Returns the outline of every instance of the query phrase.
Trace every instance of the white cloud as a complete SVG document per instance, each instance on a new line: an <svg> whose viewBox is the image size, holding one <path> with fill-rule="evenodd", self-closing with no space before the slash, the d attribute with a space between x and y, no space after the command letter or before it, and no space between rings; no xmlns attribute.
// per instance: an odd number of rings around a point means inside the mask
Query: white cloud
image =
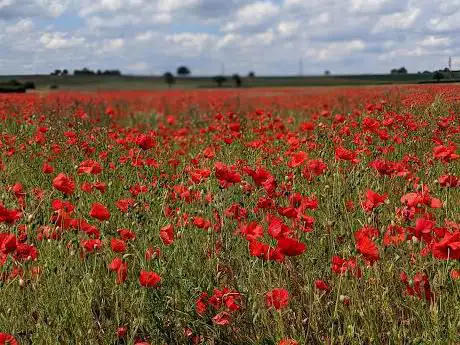
<svg viewBox="0 0 460 345"><path fill-rule="evenodd" d="M216 42L215 37L205 33L197 33L199 34L185 32L184 33L180 33L166 36L166 41L172 44L171 48L172 52L176 54L180 53L186 56L196 56L200 54L213 48Z"/></svg>
<svg viewBox="0 0 460 345"><path fill-rule="evenodd" d="M29 31L33 29L34 25L33 21L31 19L27 18L28 19L21 19L15 23L6 27L5 31L9 34L20 33L24 33Z"/></svg>
<svg viewBox="0 0 460 345"><path fill-rule="evenodd" d="M113 53L118 51L124 47L125 43L124 39L122 38L117 38L115 39L108 39L103 41L100 45L97 42L95 45L97 55L101 55Z"/></svg>
<svg viewBox="0 0 460 345"><path fill-rule="evenodd" d="M139 33L135 36L135 40L143 42L146 41L150 41L154 36L154 32L150 31L148 31Z"/></svg>
<svg viewBox="0 0 460 345"><path fill-rule="evenodd" d="M363 72L384 72L404 64L410 71L443 68L450 54L456 62L460 57L460 0L192 0L0 0L0 42L2 49L0 73L35 71L49 72L50 67L72 69L86 67L97 69L118 68L135 73L162 72L175 69L179 64L187 64L199 73L217 74L223 62L230 72L246 73L252 68L259 74L281 74L298 73L298 58L305 57L304 73L320 73L326 68L338 73Z"/></svg>
<svg viewBox="0 0 460 345"><path fill-rule="evenodd" d="M279 33L282 37L291 37L296 34L299 29L300 25L299 21L282 21L278 24L277 29Z"/></svg>
<svg viewBox="0 0 460 345"><path fill-rule="evenodd" d="M308 23L311 26L320 26L328 24L331 22L331 14L328 12L324 12L314 17L309 20Z"/></svg>
<svg viewBox="0 0 460 345"><path fill-rule="evenodd" d="M242 36L238 34L231 33L227 33L229 34L226 34L218 40L217 44L217 48L219 49L224 48L231 45L236 43L242 40Z"/></svg>
<svg viewBox="0 0 460 345"><path fill-rule="evenodd" d="M270 29L264 32L255 34L251 36L244 38L242 42L240 43L242 47L268 45L272 44L275 39L275 35L273 31L273 30Z"/></svg>
<svg viewBox="0 0 460 345"><path fill-rule="evenodd" d="M235 20L230 22L223 26L223 31L234 31L246 27L256 26L262 23L270 20L278 14L280 10L278 6L269 1L260 1L248 4L242 7L237 11L235 16Z"/></svg>
<svg viewBox="0 0 460 345"><path fill-rule="evenodd" d="M393 14L381 16L373 29L373 32L376 33L382 32L386 30L393 29L406 29L411 28L415 21L422 11L418 8L412 8L404 12L393 13Z"/></svg>
<svg viewBox="0 0 460 345"><path fill-rule="evenodd" d="M158 9L163 12L172 12L183 8L187 8L197 4L199 3L199 0L159 0L158 5Z"/></svg>
<svg viewBox="0 0 460 345"><path fill-rule="evenodd" d="M61 49L70 48L75 46L85 44L85 39L81 37L69 36L65 33L57 32L44 32L40 38L40 41L46 49Z"/></svg>
<svg viewBox="0 0 460 345"><path fill-rule="evenodd" d="M13 4L14 4L14 0L0 0L0 9L3 8L10 6Z"/></svg>
<svg viewBox="0 0 460 345"><path fill-rule="evenodd" d="M459 30L460 28L460 12L454 12L449 15L445 16L439 16L432 18L429 22L429 26L432 30L440 32L445 31Z"/></svg>
<svg viewBox="0 0 460 345"><path fill-rule="evenodd" d="M420 45L426 47L448 46L452 43L452 39L448 37L442 37L430 35L425 38L419 42Z"/></svg>
<svg viewBox="0 0 460 345"><path fill-rule="evenodd" d="M350 55L351 54L362 51L367 47L364 42L360 40L351 40L353 41L337 42L331 43L321 47L315 48L309 48L306 50L305 57L311 58L317 61L331 61L339 59Z"/></svg>
<svg viewBox="0 0 460 345"><path fill-rule="evenodd" d="M404 1L396 0L351 0L351 12L370 14L368 13L380 13L380 14L388 12L393 12L396 10L402 10L405 3Z"/></svg>

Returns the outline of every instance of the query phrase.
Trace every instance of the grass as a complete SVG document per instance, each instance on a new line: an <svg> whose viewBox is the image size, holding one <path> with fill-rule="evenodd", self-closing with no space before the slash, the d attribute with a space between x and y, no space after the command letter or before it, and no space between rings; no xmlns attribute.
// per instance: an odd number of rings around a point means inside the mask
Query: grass
<svg viewBox="0 0 460 345"><path fill-rule="evenodd" d="M0 331L13 335L21 344L134 344L143 341L153 344L279 344L290 339L301 344L454 344L460 342L460 281L451 277L460 267L458 260L435 258L431 248L448 233L459 233L460 187L444 188L439 182L443 175L459 176L460 166L455 145L450 155L434 156L433 148L459 142L459 106L446 95L457 92L454 85L442 90L418 87L281 91L275 95L251 89L238 95L228 91L204 91L149 93L57 93L0 97L1 155L0 200L7 209L22 212L17 221L0 223L0 231L36 248L39 256L34 260L20 256L17 248L8 251L0 236ZM278 249L280 238L267 233L274 215L291 231L289 236L307 245L305 251L280 262L250 255L249 243L255 240ZM68 223L72 219L84 219L99 230L102 247L89 253L83 242L94 237ZM426 274L433 297L425 298L426 285L422 285L420 295L409 296L400 275L406 272L413 288L416 273ZM374 261L358 244L356 233L365 226L375 228L376 234L364 236L375 244L380 258ZM137 234L121 254L111 249L111 241L123 227ZM288 304L277 310L267 305L266 294L279 287L289 292ZM423 203L407 207L400 199L409 192L440 200L442 208ZM53 187L53 179L61 172L75 180L75 192L67 195ZM118 256L128 265L126 280L120 284L108 266ZM361 206L369 189L388 198L367 213ZM383 241L390 225L401 225L405 239L387 246ZM351 267L343 274L334 271L331 260L335 256L354 261L361 273ZM142 286L139 279L141 270L156 272L162 281L154 287ZM197 301L203 292L210 296L227 287L229 291L209 302L204 313L197 312ZM98 201L110 210L110 219L101 221L90 215L91 205ZM272 190L266 177L258 184L248 171L257 167L265 169L276 182ZM103 166L100 174L78 173L81 163L90 159ZM369 165L379 159L398 164L385 176ZM307 179L309 163L320 158L328 169ZM414 235L417 219L434 220L436 225L423 234ZM240 234L251 221L263 227L263 237ZM351 150L359 160L356 164L336 156L339 145ZM174 228L174 242L167 246L159 231L169 224ZM147 150L140 149L140 132L152 137L155 145ZM107 192L81 190L83 185L104 182ZM51 202L57 199L72 203L74 210L65 212ZM115 202L128 198L134 199L127 212L120 211ZM297 167L289 166L294 154L308 153ZM228 325L214 318L224 311L231 315ZM280 210L290 205L300 213L295 218ZM311 229L302 232L307 223L300 214L314 218ZM330 287L324 291L315 287L316 280L322 280ZM222 162L230 168L219 174L215 162ZM42 172L44 162L55 168L52 173ZM274 207L262 207L261 201L272 200ZM242 179L232 185L232 171ZM126 335L116 336L120 327L126 327ZM315 198L319 207L304 205ZM151 259L145 258L149 249L156 253ZM209 226L199 223L199 218L209 222Z"/></svg>
<svg viewBox="0 0 460 345"><path fill-rule="evenodd" d="M168 88L164 81L163 77L153 76L66 76L37 75L23 76L20 75L16 76L0 76L0 82L6 82L13 79L21 81L30 81L34 82L39 90L48 90L50 86L54 85L63 90L149 90L164 89ZM272 76L268 77L262 76L255 78L243 78L243 87L249 88L266 87L291 87L322 86L382 85L391 84L406 84L424 82L433 82L431 75L418 74L396 75L387 75L380 74L376 75L364 75L308 76L303 77L295 76ZM188 77L186 78L176 78L176 82L172 87L177 89L210 88L217 88L215 82L209 77ZM229 75L227 82L223 84L223 87L234 87L234 83Z"/></svg>

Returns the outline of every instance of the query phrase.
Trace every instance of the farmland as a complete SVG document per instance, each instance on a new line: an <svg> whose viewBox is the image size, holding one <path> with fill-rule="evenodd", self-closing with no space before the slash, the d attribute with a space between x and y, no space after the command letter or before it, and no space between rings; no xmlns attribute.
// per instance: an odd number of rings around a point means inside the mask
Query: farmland
<svg viewBox="0 0 460 345"><path fill-rule="evenodd" d="M151 90L168 89L163 76L136 76L124 75L120 76L76 75L57 76L53 75L11 75L9 76L0 76L0 84L15 80L22 82L33 82L39 91L49 90L52 86L66 91L131 90ZM242 77L242 88L281 87L332 86L354 86L377 85L404 84L430 83L434 82L432 74L404 74L400 75L384 74L365 74L361 75L303 76L272 76ZM189 76L175 78L174 83L170 86L174 89L201 89L218 88L212 77ZM235 84L231 76L226 76L227 81L222 85L226 88L234 88ZM452 78L443 79L444 82L456 82L460 81L458 73L454 73Z"/></svg>
<svg viewBox="0 0 460 345"><path fill-rule="evenodd" d="M111 91L89 92L69 91L0 95L0 344L267 344L460 344L460 124L459 85L369 87L269 88L206 90Z"/></svg>

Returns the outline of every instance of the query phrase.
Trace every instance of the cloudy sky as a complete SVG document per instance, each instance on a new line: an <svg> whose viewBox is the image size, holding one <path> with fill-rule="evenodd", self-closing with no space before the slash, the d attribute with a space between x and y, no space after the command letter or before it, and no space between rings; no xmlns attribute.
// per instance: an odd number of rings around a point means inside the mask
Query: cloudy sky
<svg viewBox="0 0 460 345"><path fill-rule="evenodd" d="M189 66L195 76L219 74L224 63L226 73L246 73L252 69L259 75L290 75L299 73L299 61L303 60L303 73L308 74L320 74L327 69L336 74L386 72L395 67L406 66L410 72L445 68L451 55L454 69L460 69L460 0L0 0L0 74L13 74L46 73L56 68L74 69L86 66L93 69L119 68L125 73L142 74L161 74L168 70L173 71L181 64Z"/></svg>

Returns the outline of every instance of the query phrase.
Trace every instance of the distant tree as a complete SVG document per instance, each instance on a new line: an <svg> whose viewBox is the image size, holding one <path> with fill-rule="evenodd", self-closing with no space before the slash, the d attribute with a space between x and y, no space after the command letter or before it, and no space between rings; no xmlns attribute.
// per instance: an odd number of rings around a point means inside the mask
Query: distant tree
<svg viewBox="0 0 460 345"><path fill-rule="evenodd" d="M440 71L437 71L433 73L433 79L434 79L438 82L442 79L444 78L444 74Z"/></svg>
<svg viewBox="0 0 460 345"><path fill-rule="evenodd" d="M35 83L30 81L26 81L24 84L24 87L27 89L34 89L36 88Z"/></svg>
<svg viewBox="0 0 460 345"><path fill-rule="evenodd" d="M227 81L227 78L224 76L220 75L219 76L215 76L213 79L217 84L219 87L223 86L221 85Z"/></svg>
<svg viewBox="0 0 460 345"><path fill-rule="evenodd" d="M121 72L118 70L106 70L102 72L102 75L107 76L121 76Z"/></svg>
<svg viewBox="0 0 460 345"><path fill-rule="evenodd" d="M248 74L248 77L251 78L255 78L255 73L252 71L251 70Z"/></svg>
<svg viewBox="0 0 460 345"><path fill-rule="evenodd" d="M56 69L55 71L51 73L51 75L56 76L62 75L61 74L61 70L60 69Z"/></svg>
<svg viewBox="0 0 460 345"><path fill-rule="evenodd" d="M85 67L84 67L82 71L84 73L82 74L89 75L93 75L95 74L94 71L91 70Z"/></svg>
<svg viewBox="0 0 460 345"><path fill-rule="evenodd" d="M432 72L427 70L426 70L421 73L423 74L432 74Z"/></svg>
<svg viewBox="0 0 460 345"><path fill-rule="evenodd" d="M85 76L95 75L96 73L93 71L85 67L81 70L74 70L74 75L78 75Z"/></svg>
<svg viewBox="0 0 460 345"><path fill-rule="evenodd" d="M12 79L5 83L6 84L10 86L21 86L22 84L22 83L15 79Z"/></svg>
<svg viewBox="0 0 460 345"><path fill-rule="evenodd" d="M397 75L406 74L408 73L407 69L404 67L402 67L398 69L392 69L390 73L393 75Z"/></svg>
<svg viewBox="0 0 460 345"><path fill-rule="evenodd" d="M191 74L191 72L188 67L184 66L180 66L177 70L177 75L179 76L183 76L181 77L187 76Z"/></svg>
<svg viewBox="0 0 460 345"><path fill-rule="evenodd" d="M96 74L100 76L101 75L104 73L99 69L98 69L96 73Z"/></svg>
<svg viewBox="0 0 460 345"><path fill-rule="evenodd" d="M325 76L330 76L331 74L332 73L328 70L325 70L324 73Z"/></svg>
<svg viewBox="0 0 460 345"><path fill-rule="evenodd" d="M242 83L242 79L241 78L238 74L234 74L232 77L233 81L234 80L236 87L241 87Z"/></svg>
<svg viewBox="0 0 460 345"><path fill-rule="evenodd" d="M67 76L69 73L67 69L65 69L62 71L62 75L64 76Z"/></svg>
<svg viewBox="0 0 460 345"><path fill-rule="evenodd" d="M166 72L163 77L164 77L165 83L170 87L175 83L175 79L174 75L170 72Z"/></svg>
<svg viewBox="0 0 460 345"><path fill-rule="evenodd" d="M447 67L446 68L445 67L443 71L445 72L448 73L450 72L450 69Z"/></svg>

